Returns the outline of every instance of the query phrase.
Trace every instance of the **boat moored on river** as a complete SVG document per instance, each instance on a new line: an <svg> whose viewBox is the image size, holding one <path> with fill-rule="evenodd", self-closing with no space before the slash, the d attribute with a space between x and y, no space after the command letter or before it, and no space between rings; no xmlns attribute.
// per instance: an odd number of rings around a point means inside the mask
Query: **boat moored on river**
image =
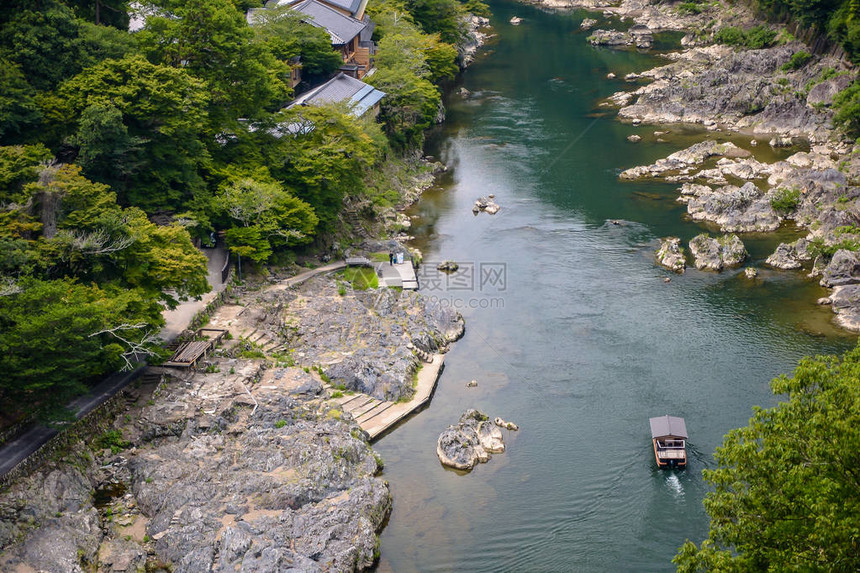
<svg viewBox="0 0 860 573"><path fill-rule="evenodd" d="M685 468L687 463L686 454L686 441L688 437L685 422L683 418L666 415L658 417L650 418L650 423L654 453L658 468Z"/></svg>

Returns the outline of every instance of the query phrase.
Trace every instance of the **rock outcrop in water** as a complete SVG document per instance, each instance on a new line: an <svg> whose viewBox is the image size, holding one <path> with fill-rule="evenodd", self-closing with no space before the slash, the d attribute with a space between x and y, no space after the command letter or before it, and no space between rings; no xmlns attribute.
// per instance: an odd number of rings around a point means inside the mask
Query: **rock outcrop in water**
<svg viewBox="0 0 860 573"><path fill-rule="evenodd" d="M657 263L675 272L683 273L686 267L686 262L681 245L680 239L676 237L669 237L661 240L661 244L656 253Z"/></svg>
<svg viewBox="0 0 860 573"><path fill-rule="evenodd" d="M653 35L651 30L645 26L638 25L632 27L627 31L607 30L599 29L594 31L588 38L588 42L596 46L623 47L621 46L633 47L644 49L650 48L653 43Z"/></svg>
<svg viewBox="0 0 860 573"><path fill-rule="evenodd" d="M732 267L740 265L746 257L747 253L743 243L736 234L726 235L716 238L711 237L706 234L700 234L692 239L689 244L691 252L694 258L694 263L697 269L720 271L727 267Z"/></svg>
<svg viewBox="0 0 860 573"><path fill-rule="evenodd" d="M471 470L475 465L489 461L491 453L499 453L504 451L505 447L500 427L504 427L512 430L518 429L516 425L497 419L502 423L493 423L486 414L474 409L469 409L461 415L458 424L450 426L438 437L436 452L441 464L460 470Z"/></svg>

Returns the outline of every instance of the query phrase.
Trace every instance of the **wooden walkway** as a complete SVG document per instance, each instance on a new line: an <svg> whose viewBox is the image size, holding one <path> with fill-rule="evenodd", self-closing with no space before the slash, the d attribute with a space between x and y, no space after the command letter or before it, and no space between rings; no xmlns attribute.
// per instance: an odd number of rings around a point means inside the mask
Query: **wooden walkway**
<svg viewBox="0 0 860 573"><path fill-rule="evenodd" d="M444 365L444 356L440 354L433 354L431 362L424 364L418 375L418 380L415 394L410 402L399 402L381 401L365 394L358 394L346 395L335 400L343 409L354 417L362 429L367 432L371 440L376 439L385 433L411 414L421 408L429 402L441 371Z"/></svg>
<svg viewBox="0 0 860 573"><path fill-rule="evenodd" d="M185 368L195 368L198 360L203 357L221 341L222 337L226 334L227 330L223 329L201 328L196 333L196 337L207 337L202 340L196 340L185 343L178 348L170 359L163 364L163 366Z"/></svg>

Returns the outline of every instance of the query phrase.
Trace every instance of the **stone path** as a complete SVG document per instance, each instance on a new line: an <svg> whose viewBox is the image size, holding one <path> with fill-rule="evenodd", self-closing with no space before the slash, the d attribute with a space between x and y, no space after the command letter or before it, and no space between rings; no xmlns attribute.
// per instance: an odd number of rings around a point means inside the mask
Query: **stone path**
<svg viewBox="0 0 860 573"><path fill-rule="evenodd" d="M433 354L431 362L424 364L418 375L416 391L412 399L407 402L399 402L381 401L365 394L352 394L336 399L343 409L354 417L362 429L367 432L371 440L378 438L408 416L422 407L429 402L444 364L444 356L440 354Z"/></svg>
<svg viewBox="0 0 860 573"><path fill-rule="evenodd" d="M207 256L208 281L212 289L203 295L200 300L191 300L182 302L174 310L165 310L163 314L165 321L165 326L159 334L160 338L166 342L173 341L187 328L196 314L202 310L222 291L226 288L226 284L221 282L221 270L226 260L227 250L223 246L212 249L204 249L203 253Z"/></svg>

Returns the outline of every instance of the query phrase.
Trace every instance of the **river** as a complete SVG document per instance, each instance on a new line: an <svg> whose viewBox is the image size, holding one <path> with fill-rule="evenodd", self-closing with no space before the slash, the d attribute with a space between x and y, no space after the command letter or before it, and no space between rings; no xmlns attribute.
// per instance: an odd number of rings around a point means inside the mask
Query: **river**
<svg viewBox="0 0 860 573"><path fill-rule="evenodd" d="M705 133L672 128L666 143L655 142L654 126L626 126L596 107L599 100L627 85L605 76L649 69L661 61L655 55L591 48L578 26L587 13L548 14L526 5L493 0L493 24L498 36L459 80L473 95L448 97L448 119L426 148L450 168L413 208L413 233L428 262L453 259L474 273L447 279L424 273L421 291L460 308L468 323L464 338L452 347L431 405L376 443L396 502L382 537L379 571L671 571L671 559L685 539L701 541L707 533L702 470L714 466L713 453L727 431L747 423L753 406L775 405L768 381L792 368L803 355L843 352L857 339L831 327L831 311L814 303L827 292L800 272L770 271L762 263L781 238L798 234L790 228L771 236L743 236L760 279L748 280L739 269L718 274L689 270L679 277L654 265L657 238L674 234L686 241L707 228L684 220L675 185L619 182L620 169L651 162L705 137ZM467 474L443 469L435 454L436 437L469 406L517 423L521 430L506 434L507 450ZM684 471L657 471L651 450L648 417L665 414L685 417L690 435L690 467ZM492 192L503 209L496 216L471 214L473 200ZM638 145L625 140L632 132L644 137ZM518 27L507 23L514 14L525 19ZM765 143L756 154L773 154Z"/></svg>

